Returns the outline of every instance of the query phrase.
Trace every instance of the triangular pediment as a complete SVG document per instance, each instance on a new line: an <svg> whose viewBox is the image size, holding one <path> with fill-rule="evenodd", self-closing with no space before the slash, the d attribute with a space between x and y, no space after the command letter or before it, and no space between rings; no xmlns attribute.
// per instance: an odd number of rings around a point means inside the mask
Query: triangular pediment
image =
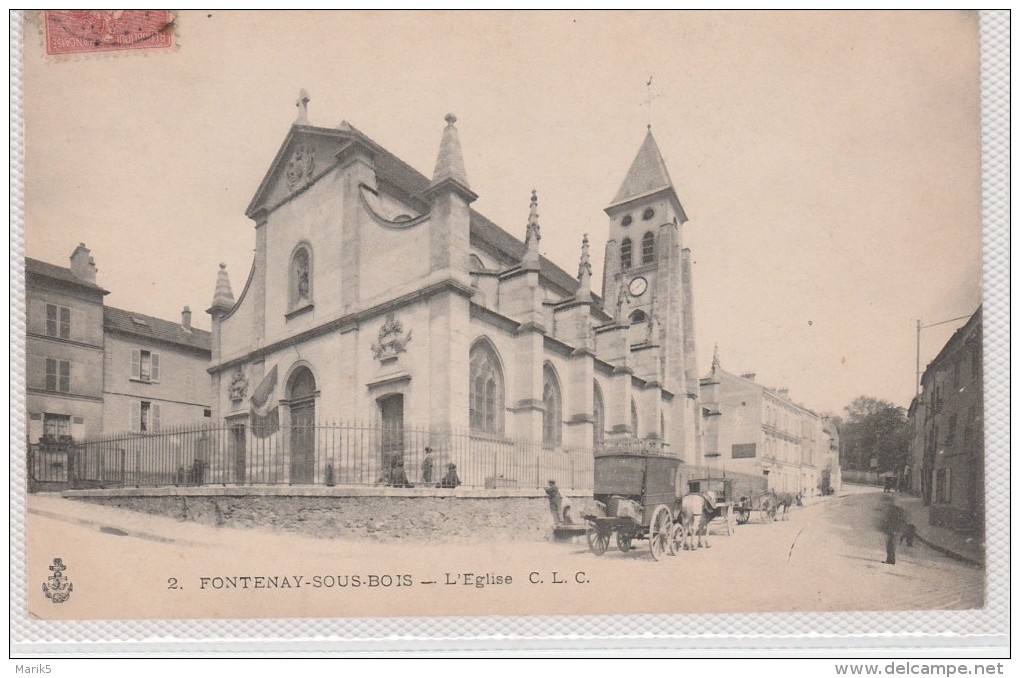
<svg viewBox="0 0 1020 678"><path fill-rule="evenodd" d="M245 212L251 218L260 211L270 211L294 195L304 190L329 170L336 162L335 155L356 137L346 130L293 125L288 133Z"/></svg>

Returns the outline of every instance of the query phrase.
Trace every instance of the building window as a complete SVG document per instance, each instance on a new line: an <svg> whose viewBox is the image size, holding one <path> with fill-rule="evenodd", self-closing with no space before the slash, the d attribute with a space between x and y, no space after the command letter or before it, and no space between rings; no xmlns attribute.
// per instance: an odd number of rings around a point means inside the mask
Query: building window
<svg viewBox="0 0 1020 678"><path fill-rule="evenodd" d="M597 382L593 382L593 418L594 422L593 441L593 445L597 447L604 441L605 431L605 407L602 392Z"/></svg>
<svg viewBox="0 0 1020 678"><path fill-rule="evenodd" d="M648 322L648 317L643 310L637 309L631 313L629 319L632 324L644 322Z"/></svg>
<svg viewBox="0 0 1020 678"><path fill-rule="evenodd" d="M496 434L502 434L504 423L504 385L503 374L495 352L489 343L483 340L475 343L470 352L470 384L469 388L470 428L475 431Z"/></svg>
<svg viewBox="0 0 1020 678"><path fill-rule="evenodd" d="M69 361L46 358L46 390L65 393L70 392L70 363Z"/></svg>
<svg viewBox="0 0 1020 678"><path fill-rule="evenodd" d="M950 469L943 467L936 470L935 475L935 501L938 503L951 503Z"/></svg>
<svg viewBox="0 0 1020 678"><path fill-rule="evenodd" d="M210 409L204 409L203 412L203 417L206 418L211 418L212 414L212 410Z"/></svg>
<svg viewBox="0 0 1020 678"><path fill-rule="evenodd" d="M980 378L982 367L982 356L980 347L976 346L971 349L970 356L971 366L970 364L971 378L974 379Z"/></svg>
<svg viewBox="0 0 1020 678"><path fill-rule="evenodd" d="M70 308L47 303L46 308L47 315L46 324L46 332L48 336L66 339L70 337Z"/></svg>
<svg viewBox="0 0 1020 678"><path fill-rule="evenodd" d="M71 417L68 415L53 414L45 413L43 419L43 435L59 440L62 437L71 435Z"/></svg>
<svg viewBox="0 0 1020 678"><path fill-rule="evenodd" d="M655 246L655 237L653 233L649 231L644 234L642 238L642 264L648 264L654 262Z"/></svg>
<svg viewBox="0 0 1020 678"><path fill-rule="evenodd" d="M632 242L629 237L622 240L620 249L621 267L625 270L631 268L632 264Z"/></svg>
<svg viewBox="0 0 1020 678"><path fill-rule="evenodd" d="M562 401L560 388L558 380L551 366L547 363L543 369L543 401L545 408L543 416L543 443L549 445L557 445L561 443L562 429Z"/></svg>
<svg viewBox="0 0 1020 678"><path fill-rule="evenodd" d="M632 435L637 438L638 434L638 423L639 425L638 417L638 413L636 403L632 397L631 402L631 425Z"/></svg>
<svg viewBox="0 0 1020 678"><path fill-rule="evenodd" d="M158 382L160 379L160 354L141 349L133 349L132 354L132 371L131 378L134 380L148 382Z"/></svg>
<svg viewBox="0 0 1020 678"><path fill-rule="evenodd" d="M947 448L953 447L955 440L955 436L957 424L957 414L952 414L949 420L945 443Z"/></svg>
<svg viewBox="0 0 1020 678"><path fill-rule="evenodd" d="M311 285L312 281L312 264L310 248L306 245L301 245L295 251L292 257L290 275L290 303L291 307L301 306L311 301L312 297Z"/></svg>
<svg viewBox="0 0 1020 678"><path fill-rule="evenodd" d="M160 404L147 401L136 401L132 404L131 425L131 431L150 432L160 431L161 408Z"/></svg>

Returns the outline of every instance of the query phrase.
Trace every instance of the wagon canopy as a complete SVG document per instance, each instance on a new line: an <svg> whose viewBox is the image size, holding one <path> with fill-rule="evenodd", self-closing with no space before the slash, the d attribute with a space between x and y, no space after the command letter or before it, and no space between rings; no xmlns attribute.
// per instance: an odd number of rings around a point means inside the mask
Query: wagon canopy
<svg viewBox="0 0 1020 678"><path fill-rule="evenodd" d="M618 495L629 496L675 494L676 473L680 462L676 458L656 456L644 456L628 454L599 456L595 458L594 495Z"/></svg>

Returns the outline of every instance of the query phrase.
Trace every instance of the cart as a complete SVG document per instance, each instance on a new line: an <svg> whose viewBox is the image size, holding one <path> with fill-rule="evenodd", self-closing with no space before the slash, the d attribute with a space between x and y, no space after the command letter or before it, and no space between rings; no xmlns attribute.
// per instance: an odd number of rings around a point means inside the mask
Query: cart
<svg viewBox="0 0 1020 678"><path fill-rule="evenodd" d="M776 504L771 493L767 492L766 493L756 494L749 497L744 497L736 503L735 507L737 524L743 525L749 522L752 511L758 511L761 522L768 523L774 521Z"/></svg>
<svg viewBox="0 0 1020 678"><path fill-rule="evenodd" d="M584 515L587 525L586 534L589 550L598 557L605 553L613 536L620 551L629 552L635 540L648 540L652 559L659 560L666 553L675 554L682 541L682 530L679 520L679 501L676 488L676 482L679 459L649 454L614 452L596 456L594 466L594 499L606 508L606 516Z"/></svg>

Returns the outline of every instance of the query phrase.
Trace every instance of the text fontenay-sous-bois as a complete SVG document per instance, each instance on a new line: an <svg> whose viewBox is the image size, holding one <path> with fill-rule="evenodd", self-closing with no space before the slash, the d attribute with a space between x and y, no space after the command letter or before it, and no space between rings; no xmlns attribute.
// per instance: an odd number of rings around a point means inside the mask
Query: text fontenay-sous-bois
<svg viewBox="0 0 1020 678"><path fill-rule="evenodd" d="M500 573L446 572L437 577L416 577L407 573L380 574L296 575L230 575L197 577L194 586L198 591L317 589L389 589L425 586L465 586L480 589L497 586L511 586L523 583L530 585L563 584L584 584L591 583L585 571L564 572L556 571L543 572L531 571L524 576ZM168 590L182 590L186 587L178 578L169 578L166 585Z"/></svg>

